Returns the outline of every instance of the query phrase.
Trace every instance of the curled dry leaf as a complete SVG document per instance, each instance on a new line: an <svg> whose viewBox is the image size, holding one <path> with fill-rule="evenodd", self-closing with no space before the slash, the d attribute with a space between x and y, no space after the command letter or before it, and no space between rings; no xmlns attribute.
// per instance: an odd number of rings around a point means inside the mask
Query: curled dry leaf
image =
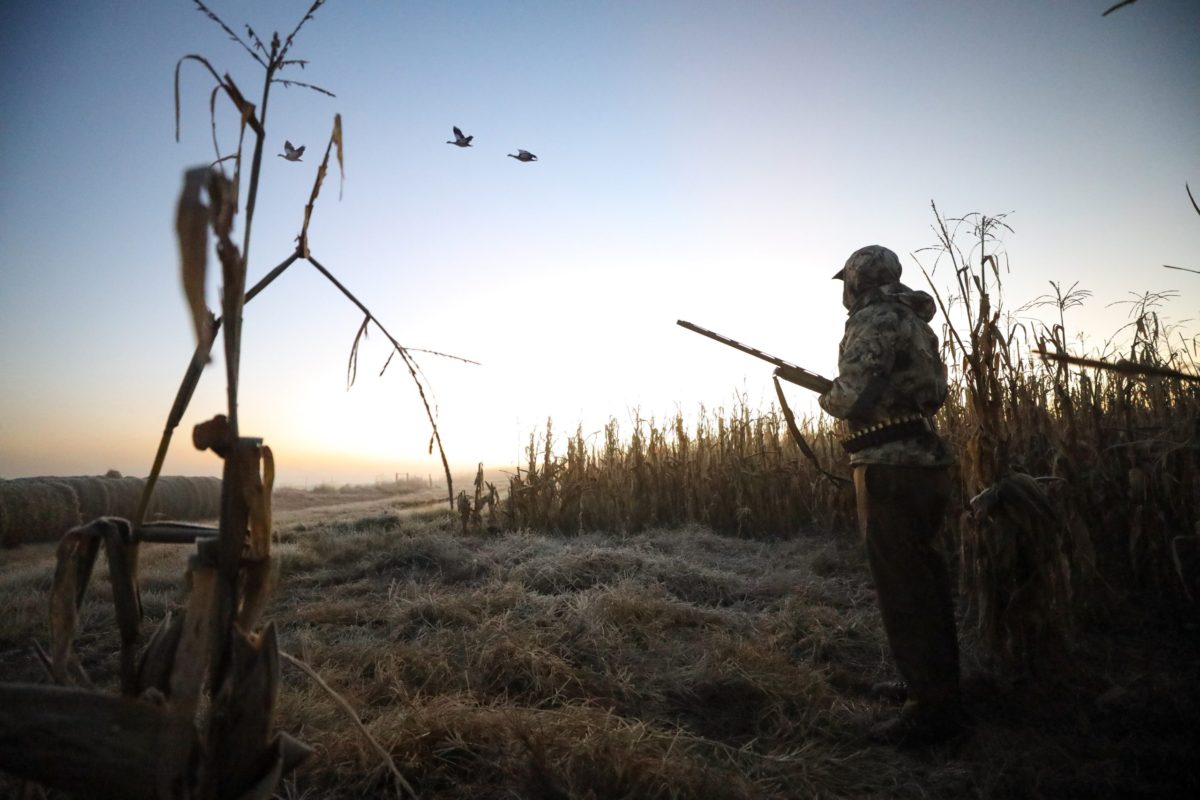
<svg viewBox="0 0 1200 800"><path fill-rule="evenodd" d="M309 200L304 210L304 218L301 231L297 238L299 244L298 249L304 258L310 258L308 246L308 230L314 206L327 172L330 151L336 144L337 150L337 157L342 180L344 180L342 131L340 114L335 114L334 126L321 163L318 168Z"/></svg>
<svg viewBox="0 0 1200 800"><path fill-rule="evenodd" d="M101 542L105 542L109 564L109 571L122 641L122 684L125 691L132 694L134 682L134 646L136 642L141 614L141 605L136 583L136 547L133 543L129 521L114 517L102 517L68 531L59 542L56 557L57 563L50 598L50 670L55 681L65 685L68 681L67 669L72 662L72 645L79 623L79 610L96 561Z"/></svg>
<svg viewBox="0 0 1200 800"><path fill-rule="evenodd" d="M207 174L207 187L210 201L212 205L212 222L214 231L220 240L228 239L231 232L233 219L237 209L237 196L234 191L234 186L230 179L219 172L211 171Z"/></svg>
<svg viewBox="0 0 1200 800"><path fill-rule="evenodd" d="M246 459L241 472L244 497L249 514L250 539L247 557L252 560L260 560L269 557L272 521L271 498L274 476L273 454L269 446L262 445L255 454L253 450L247 452L255 457ZM261 478L258 461L261 454Z"/></svg>
<svg viewBox="0 0 1200 800"><path fill-rule="evenodd" d="M193 430L193 443L197 450L212 449L217 455L224 457L229 451L232 441L231 433L227 417L219 413L210 420L197 424Z"/></svg>
<svg viewBox="0 0 1200 800"><path fill-rule="evenodd" d="M367 335L368 325L370 321L370 316L366 316L357 330L348 359L347 372L347 391L351 388L356 380L357 370L358 350L362 339Z"/></svg>
<svg viewBox="0 0 1200 800"><path fill-rule="evenodd" d="M184 615L174 615L168 610L163 619L155 630L139 658L137 674L137 688L140 696L151 689L163 697L169 697L171 676L179 643L183 632Z"/></svg>
<svg viewBox="0 0 1200 800"><path fill-rule="evenodd" d="M51 593L50 604L51 669L56 682L65 685L68 681L67 666L71 656L71 647L78 625L78 612L99 551L100 539L92 524L75 528L65 534L58 545L56 557L57 563Z"/></svg>
<svg viewBox="0 0 1200 800"><path fill-rule="evenodd" d="M192 319L196 335L198 350L207 353L212 333L212 317L205 300L205 289L207 270L207 259L209 210L202 200L201 193L208 181L209 170L206 166L185 171L183 186L177 203L176 228L180 249L181 281Z"/></svg>
<svg viewBox="0 0 1200 800"><path fill-rule="evenodd" d="M343 136L342 131L341 117L340 114L335 114L334 126L332 136L332 140L336 147L336 152L339 169L340 180L339 187L339 201L342 197L342 191L344 184Z"/></svg>
<svg viewBox="0 0 1200 800"><path fill-rule="evenodd" d="M278 572L276 563L268 557L257 561L245 560L241 568L241 589L242 593L240 605L236 618L236 624L239 629L248 633L255 630L278 579Z"/></svg>

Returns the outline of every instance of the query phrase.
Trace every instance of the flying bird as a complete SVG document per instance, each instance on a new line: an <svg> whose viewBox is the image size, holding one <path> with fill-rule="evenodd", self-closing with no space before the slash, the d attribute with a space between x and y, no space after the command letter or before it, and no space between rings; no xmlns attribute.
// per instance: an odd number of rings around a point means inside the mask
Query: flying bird
<svg viewBox="0 0 1200 800"><path fill-rule="evenodd" d="M510 156L522 162L529 162L537 160L537 156L523 149L519 149L517 154L507 154L509 158Z"/></svg>
<svg viewBox="0 0 1200 800"><path fill-rule="evenodd" d="M305 149L304 144L297 148L292 145L289 141L285 141L284 152L276 155L290 161L300 161Z"/></svg>
<svg viewBox="0 0 1200 800"><path fill-rule="evenodd" d="M461 130L456 126L452 128L455 138L453 141L449 140L446 143L455 145L459 147L468 147L472 146L473 135L471 136L464 136Z"/></svg>

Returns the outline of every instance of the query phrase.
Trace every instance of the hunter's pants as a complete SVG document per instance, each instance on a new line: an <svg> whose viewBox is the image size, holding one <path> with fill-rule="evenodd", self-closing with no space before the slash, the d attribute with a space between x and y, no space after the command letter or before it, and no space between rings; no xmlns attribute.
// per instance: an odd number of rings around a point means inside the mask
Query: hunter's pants
<svg viewBox="0 0 1200 800"><path fill-rule="evenodd" d="M857 513L887 637L900 675L908 686L908 699L928 711L957 710L959 703L959 659L949 574L937 541L950 491L950 480L947 468L885 465L861 465L854 467Z"/></svg>

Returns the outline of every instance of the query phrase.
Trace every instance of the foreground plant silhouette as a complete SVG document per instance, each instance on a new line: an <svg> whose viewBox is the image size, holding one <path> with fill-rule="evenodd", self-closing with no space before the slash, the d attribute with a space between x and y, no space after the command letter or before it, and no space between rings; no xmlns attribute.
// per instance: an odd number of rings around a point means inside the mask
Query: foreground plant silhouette
<svg viewBox="0 0 1200 800"><path fill-rule="evenodd" d="M353 383L360 341L372 323L391 341L421 395L446 472L450 499L454 498L448 464L419 369L411 354L310 251L308 229L333 150L343 170L342 118L337 114L304 214L295 250L247 292L246 275L266 132L266 111L272 85L295 86L334 96L323 88L278 76L283 71L306 62L288 57L297 34L325 1L316 0L285 40L274 34L268 47L247 25L245 41L199 0L197 8L224 29L265 70L260 104L249 103L228 72L222 76L203 55L186 54L176 66L176 134L178 139L179 69L190 60L202 65L216 80L210 99L215 162L186 171L176 213L182 280L198 345L173 403L134 520L106 516L68 532L59 545L50 606L51 649L37 649L56 687L0 684L0 770L96 798L255 798L271 796L276 783L309 755L308 747L284 733L273 735L281 659L296 666L328 688L305 664L279 650L274 625L259 622L275 583L276 567L271 558L271 494L274 476L273 455L261 439L240 435L238 407L242 307L299 259L309 262L364 313L348 362L348 381ZM219 528L144 521L174 431L185 412L222 327L226 378L226 412L194 427L193 444L224 459ZM120 697L98 693L71 650L82 600L102 542L105 546L121 638ZM141 609L137 577L140 542L194 543L198 552L189 560L187 609L178 618L167 617L139 653ZM222 92L240 114L236 152L224 156L217 140L215 106ZM210 312L205 297L210 242L214 242L221 272L221 317ZM240 246L234 240L247 128L254 137ZM416 795L382 748L373 745L393 774L398 789Z"/></svg>

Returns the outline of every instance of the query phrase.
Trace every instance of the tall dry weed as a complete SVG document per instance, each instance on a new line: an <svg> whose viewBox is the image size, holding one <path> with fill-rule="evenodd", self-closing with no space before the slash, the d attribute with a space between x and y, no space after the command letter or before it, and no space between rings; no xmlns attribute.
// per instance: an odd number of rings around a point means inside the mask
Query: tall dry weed
<svg viewBox="0 0 1200 800"><path fill-rule="evenodd" d="M945 536L955 559L967 615L999 662L1016 671L1035 672L1061 667L1078 623L1128 605L1177 613L1200 598L1200 384L1164 375L1168 369L1196 375L1198 344L1164 319L1160 308L1170 293L1132 295L1129 322L1113 337L1129 339L1119 350L1110 341L1100 356L1120 356L1130 368L1122 372L1043 361L1032 354L1047 343L1064 352L1073 340L1068 314L1092 297L1085 288L1052 284L1052 292L1017 310L1018 314L1039 306L1051 308L1057 321L1044 323L1023 319L1003 309L1003 280L1009 269L1001 239L1010 230L1003 215L944 218L934 207L937 244L920 254L944 316L943 349L951 374L951 391L937 424L958 457L956 483ZM507 527L557 530L568 534L594 530L623 531L697 523L743 537L787 536L805 528L850 530L853 517L852 497L805 460L785 432L784 418L773 408L761 413L740 402L730 409L702 411L693 424L680 415L662 422L637 417L624 432L614 419L600 433L556 438L551 420L540 437L531 433L523 464L511 479L500 517ZM845 475L846 463L831 426L823 419L800 421L823 464ZM948 292L934 286L939 266L951 274Z"/></svg>
<svg viewBox="0 0 1200 800"><path fill-rule="evenodd" d="M614 418L599 433L587 437L581 428L567 438L559 456L551 421L541 438L531 435L524 466L510 480L508 497L503 506L503 518L509 527L548 528L571 533L599 530L636 532L650 527L702 523L718 530L749 537L789 535L804 526L825 527L845 526L854 515L850 492L819 473L788 435L782 414L773 409L760 414L741 402L731 410L702 411L691 425L680 414L664 422L636 417L626 439ZM829 425L816 424L809 437L823 462L846 464Z"/></svg>

